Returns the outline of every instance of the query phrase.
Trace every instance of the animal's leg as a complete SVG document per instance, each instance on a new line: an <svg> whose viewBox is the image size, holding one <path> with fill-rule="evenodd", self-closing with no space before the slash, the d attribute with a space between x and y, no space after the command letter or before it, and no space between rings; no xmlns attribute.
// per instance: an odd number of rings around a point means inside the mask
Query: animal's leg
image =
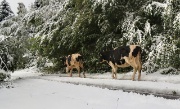
<svg viewBox="0 0 180 109"><path fill-rule="evenodd" d="M81 73L80 71L80 67L77 67L78 73L80 78L81 76L80 72Z"/></svg>
<svg viewBox="0 0 180 109"><path fill-rule="evenodd" d="M116 68L112 68L112 77L113 79L117 79L117 68L115 67Z"/></svg>
<svg viewBox="0 0 180 109"><path fill-rule="evenodd" d="M111 62L109 62L110 67L111 65L112 71L112 78L115 79L115 75L114 75L116 71L115 68L114 64Z"/></svg>
<svg viewBox="0 0 180 109"><path fill-rule="evenodd" d="M85 72L83 70L83 75L85 79L86 77Z"/></svg>
<svg viewBox="0 0 180 109"><path fill-rule="evenodd" d="M112 67L112 77L114 80L114 69Z"/></svg>
<svg viewBox="0 0 180 109"><path fill-rule="evenodd" d="M135 61L133 61L133 65L134 71L132 78L133 82L134 81L135 75L138 69L138 65L136 64L139 64ZM140 76L139 73L138 76Z"/></svg>
<svg viewBox="0 0 180 109"><path fill-rule="evenodd" d="M73 69L71 67L70 72L70 77L72 77L72 71Z"/></svg>
<svg viewBox="0 0 180 109"><path fill-rule="evenodd" d="M117 79L117 67L115 67L114 72L114 79Z"/></svg>
<svg viewBox="0 0 180 109"><path fill-rule="evenodd" d="M66 72L68 75L70 68L69 67L66 67ZM70 74L70 76L71 76L71 75Z"/></svg>
<svg viewBox="0 0 180 109"><path fill-rule="evenodd" d="M134 81L135 75L137 71L137 69L138 68L134 67L134 71L132 77L133 82Z"/></svg>
<svg viewBox="0 0 180 109"><path fill-rule="evenodd" d="M83 64L82 64L80 68L82 69L83 74L84 78L86 78L84 69Z"/></svg>
<svg viewBox="0 0 180 109"><path fill-rule="evenodd" d="M138 68L138 81L140 81L141 77L141 69Z"/></svg>
<svg viewBox="0 0 180 109"><path fill-rule="evenodd" d="M140 61L139 60L138 67L138 80L139 82L141 78L141 74L142 66Z"/></svg>
<svg viewBox="0 0 180 109"><path fill-rule="evenodd" d="M69 68L67 66L66 68L66 73L70 72L69 71Z"/></svg>
<svg viewBox="0 0 180 109"><path fill-rule="evenodd" d="M132 79L134 82L135 75L138 69L138 65L137 64L139 63L136 63L136 59L134 58L130 59L126 57L124 58L127 63L132 66L134 71L133 72Z"/></svg>
<svg viewBox="0 0 180 109"><path fill-rule="evenodd" d="M80 65L80 69L83 73L84 78L86 78L86 76L84 71L84 67L82 63Z"/></svg>
<svg viewBox="0 0 180 109"><path fill-rule="evenodd" d="M141 58L141 54L139 52L136 58L136 62L138 69L137 68L138 72L138 82L141 78L141 73L142 67Z"/></svg>

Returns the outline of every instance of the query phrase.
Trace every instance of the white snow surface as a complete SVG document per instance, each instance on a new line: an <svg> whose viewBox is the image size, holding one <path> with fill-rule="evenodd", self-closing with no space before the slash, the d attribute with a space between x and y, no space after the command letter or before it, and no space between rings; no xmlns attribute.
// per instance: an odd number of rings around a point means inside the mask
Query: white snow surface
<svg viewBox="0 0 180 109"><path fill-rule="evenodd" d="M76 76L79 74L73 74L73 77L70 77L66 74L46 75L42 76L42 73L38 71L34 66L32 68L16 71L12 75L11 79L12 85L9 87L0 87L0 105L2 109L133 109L180 109L180 99L167 99L160 97L156 97L153 95L144 95L131 92L124 92L120 89L127 90L138 90L153 93L158 93L171 94L174 90L178 96L180 93L180 79L179 75L162 75L158 72L151 74L146 75L145 73L142 73L142 81L131 81L130 79L133 72L122 74L118 74L118 79L116 80L111 79L111 73L99 74L86 74L87 78L80 78ZM109 90L115 88L120 90ZM99 87L102 86L102 88Z"/></svg>

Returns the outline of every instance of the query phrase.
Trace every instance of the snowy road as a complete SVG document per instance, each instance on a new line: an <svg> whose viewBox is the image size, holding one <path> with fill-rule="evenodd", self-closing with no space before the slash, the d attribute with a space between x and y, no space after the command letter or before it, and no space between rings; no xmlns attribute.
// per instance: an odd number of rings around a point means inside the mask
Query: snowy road
<svg viewBox="0 0 180 109"><path fill-rule="evenodd" d="M55 81L51 81L42 79L28 78L24 78L26 79L21 79L14 81L13 86L15 88L1 88L0 91L0 106L4 109L58 109L112 109L165 109L179 109L180 107L180 100L170 100L162 98L156 97L152 95L147 96L134 93L130 93L124 92L120 90L112 90L99 88L90 86L80 85L76 85Z"/></svg>
<svg viewBox="0 0 180 109"><path fill-rule="evenodd" d="M165 95L172 94L174 91L176 96L180 94L180 79L178 75L160 75L159 73L155 73L148 75L142 74L142 81L130 81L131 73L123 74L119 74L117 78L121 80L115 80L111 79L110 73L102 74L87 74L87 78L83 78L75 77L78 75L74 73L73 77L69 77L65 74L52 75L46 76L39 76L43 73L37 73L35 69L31 68L29 69L19 70L12 74L12 86L10 83L9 87L5 86L0 86L0 107L3 109L65 109L133 109L180 109L180 99L166 99L162 97L155 97L154 94L161 93ZM152 93L149 95L141 94L130 92L124 92L121 90L138 91L148 93ZM112 88L114 90L108 90Z"/></svg>
<svg viewBox="0 0 180 109"><path fill-rule="evenodd" d="M83 78L74 77L72 78L67 77L49 76L41 76L39 78L51 81L63 82L64 83L69 83L77 85L96 86L94 87L106 88L112 90L122 90L126 92L133 92L141 94L150 95L158 96L159 97L163 97L169 99L180 99L180 84L177 84L165 82L161 82L143 81L139 81L123 80L105 79L101 79Z"/></svg>

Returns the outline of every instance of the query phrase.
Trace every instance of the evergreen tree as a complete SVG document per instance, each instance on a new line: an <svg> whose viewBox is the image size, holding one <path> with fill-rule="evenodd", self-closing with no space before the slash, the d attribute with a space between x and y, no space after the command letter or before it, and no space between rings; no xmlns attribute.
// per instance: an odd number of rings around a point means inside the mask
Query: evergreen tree
<svg viewBox="0 0 180 109"><path fill-rule="evenodd" d="M5 18L14 14L12 11L8 2L5 1L7 0L3 0L0 5L0 22L5 19Z"/></svg>
<svg viewBox="0 0 180 109"><path fill-rule="evenodd" d="M37 9L41 7L42 7L42 0L35 0L34 4L34 8Z"/></svg>
<svg viewBox="0 0 180 109"><path fill-rule="evenodd" d="M46 5L49 5L50 0L35 0L34 4L34 8L37 9L42 7ZM52 1L51 0L51 2L52 2Z"/></svg>
<svg viewBox="0 0 180 109"><path fill-rule="evenodd" d="M18 3L19 6L17 7L18 11L17 13L19 17L20 17L24 16L27 12L27 10L24 4L22 3Z"/></svg>

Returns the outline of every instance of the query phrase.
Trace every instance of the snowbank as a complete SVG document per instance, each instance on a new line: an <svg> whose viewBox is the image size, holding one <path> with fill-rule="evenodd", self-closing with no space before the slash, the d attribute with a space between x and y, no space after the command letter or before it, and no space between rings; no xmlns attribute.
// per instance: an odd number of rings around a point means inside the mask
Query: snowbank
<svg viewBox="0 0 180 109"><path fill-rule="evenodd" d="M42 73L40 73L38 69L35 67L29 67L31 68L21 69L23 70L18 70L11 74L11 80L14 80L22 78L35 77L42 75Z"/></svg>

